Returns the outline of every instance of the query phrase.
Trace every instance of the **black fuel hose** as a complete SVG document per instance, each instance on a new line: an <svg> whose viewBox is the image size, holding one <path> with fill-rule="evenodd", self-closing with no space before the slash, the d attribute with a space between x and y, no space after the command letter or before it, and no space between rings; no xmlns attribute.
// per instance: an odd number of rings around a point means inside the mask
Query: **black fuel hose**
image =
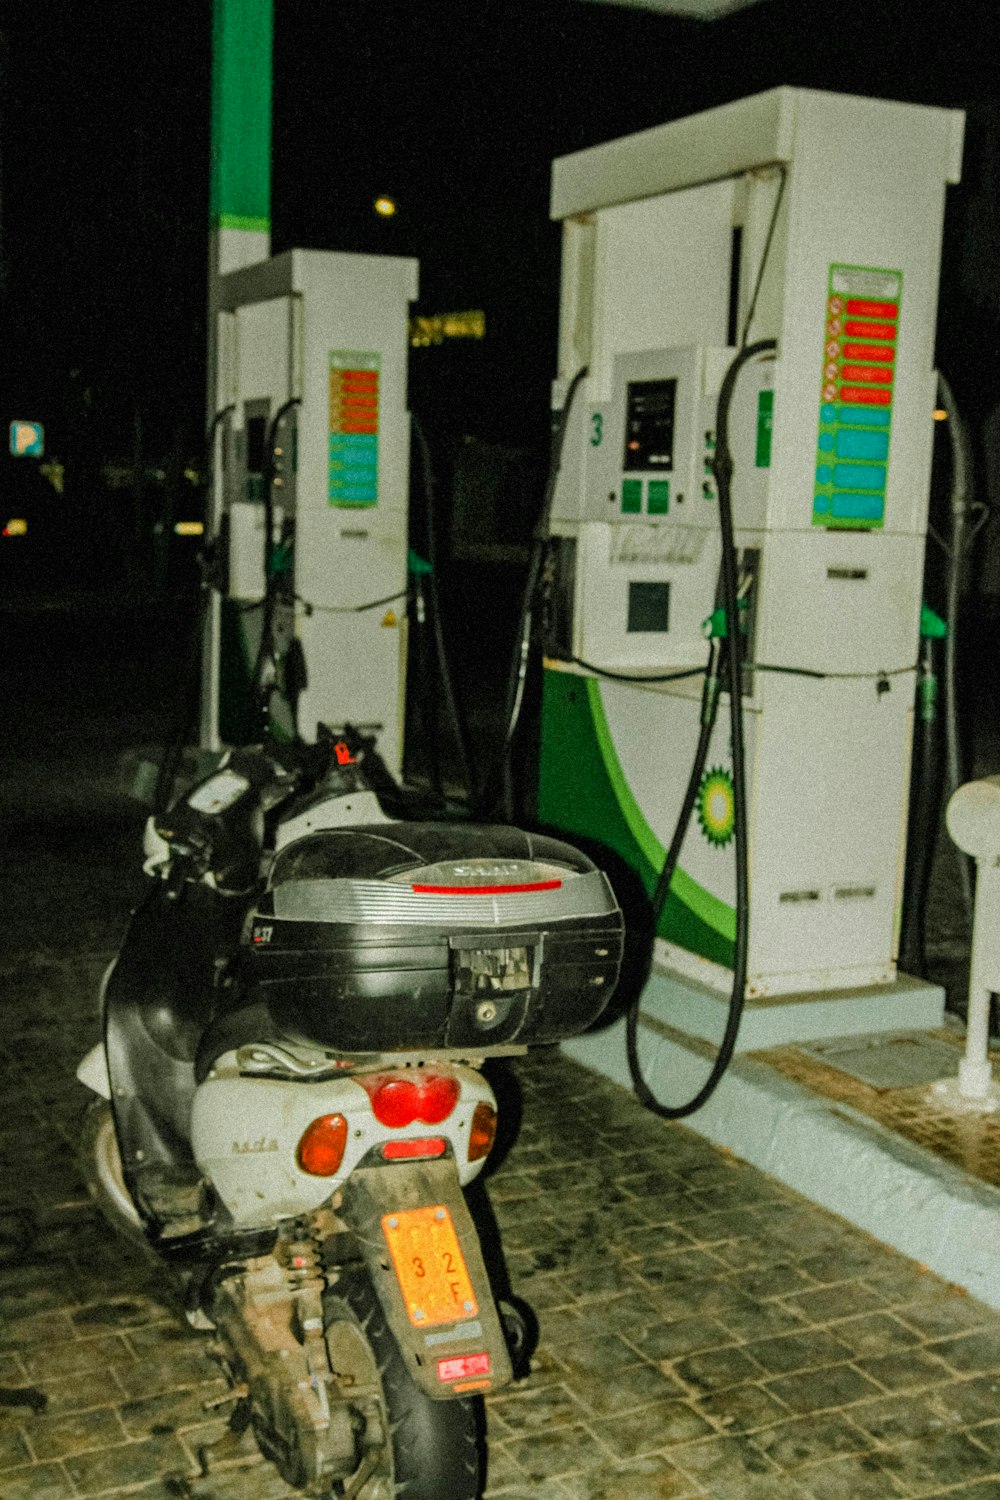
<svg viewBox="0 0 1000 1500"><path fill-rule="evenodd" d="M560 471L568 425L577 393L588 372L588 366L582 366L571 379L552 439L548 469L538 518L534 531L525 581L522 593L510 672L505 700L504 731L496 761L483 779L476 802L478 815L486 819L492 814L504 788L509 757L519 722L527 679L536 598L544 555L550 536L551 512Z"/></svg>
<svg viewBox="0 0 1000 1500"><path fill-rule="evenodd" d="M202 574L188 644L184 654L176 696L173 722L161 752L151 807L156 815L166 810L181 761L188 733L196 714L197 693L200 685L204 636L209 604L212 593L212 549L218 539L217 533L200 555ZM228 404L213 415L205 436L205 473L213 474L216 436L221 424L235 409L234 404Z"/></svg>
<svg viewBox="0 0 1000 1500"><path fill-rule="evenodd" d="M752 360L777 348L775 339L761 339L741 349L733 359L722 382L717 405L716 447L712 465L717 487L722 546L721 579L726 631L726 685L729 695L733 781L736 914L732 988L723 1039L706 1080L691 1099L677 1106L665 1105L652 1093L642 1074L638 1051L639 995L635 997L626 1014L626 1044L629 1069L637 1097L652 1112L665 1119L679 1119L694 1113L710 1098L732 1059L742 1016L746 983L749 923L748 848L742 702L742 673L736 551L731 496L733 461L728 440L728 417L736 382L743 367ZM715 717L710 671L707 675L699 740L677 824L652 898L654 936L664 910L701 779Z"/></svg>
<svg viewBox="0 0 1000 1500"><path fill-rule="evenodd" d="M467 729L458 701L444 634L439 585L439 558L437 542L437 520L435 504L436 485L429 443L421 422L411 412L411 422L419 456L426 518L425 525L426 543L430 573L428 577L428 603L441 683L444 691L446 711L459 761L459 768L467 790L467 800L471 803L476 796ZM434 773L440 775L439 766Z"/></svg>
<svg viewBox="0 0 1000 1500"><path fill-rule="evenodd" d="M263 690L263 672L268 653L273 651L273 627L277 588L277 576L272 567L274 516L273 486L276 477L275 446L279 424L290 411L302 403L300 397L292 397L279 406L269 425L266 441L265 472L263 482L264 532L263 568L264 590L262 605L261 634L255 661L250 677L251 708L262 712L267 717L266 705L269 697Z"/></svg>

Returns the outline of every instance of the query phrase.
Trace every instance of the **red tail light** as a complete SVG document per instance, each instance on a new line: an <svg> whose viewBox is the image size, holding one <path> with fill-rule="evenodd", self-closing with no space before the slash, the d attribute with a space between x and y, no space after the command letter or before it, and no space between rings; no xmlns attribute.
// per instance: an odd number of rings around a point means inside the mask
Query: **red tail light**
<svg viewBox="0 0 1000 1500"><path fill-rule="evenodd" d="M420 1138L396 1139L388 1141L382 1146L381 1155L387 1160L420 1159L434 1158L444 1155L446 1148L446 1142L442 1137L435 1138Z"/></svg>
<svg viewBox="0 0 1000 1500"><path fill-rule="evenodd" d="M300 1139L296 1156L299 1167L310 1175L326 1177L335 1175L341 1164L346 1146L348 1130L346 1118L339 1114L321 1116L312 1121Z"/></svg>
<svg viewBox="0 0 1000 1500"><path fill-rule="evenodd" d="M391 1128L403 1128L417 1121L427 1124L439 1124L451 1114L458 1101L460 1090L459 1081L449 1074L420 1071L413 1076L397 1073L360 1076L357 1080L368 1092L376 1119L382 1124Z"/></svg>

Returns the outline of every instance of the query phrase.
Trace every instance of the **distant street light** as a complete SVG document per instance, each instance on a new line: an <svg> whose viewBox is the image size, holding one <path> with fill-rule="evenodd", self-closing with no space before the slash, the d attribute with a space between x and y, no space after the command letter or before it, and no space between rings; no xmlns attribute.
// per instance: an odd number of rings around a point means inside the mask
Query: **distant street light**
<svg viewBox="0 0 1000 1500"><path fill-rule="evenodd" d="M374 202L374 211L379 215L383 217L391 217L395 215L397 210L396 202L392 198L383 195L378 197Z"/></svg>

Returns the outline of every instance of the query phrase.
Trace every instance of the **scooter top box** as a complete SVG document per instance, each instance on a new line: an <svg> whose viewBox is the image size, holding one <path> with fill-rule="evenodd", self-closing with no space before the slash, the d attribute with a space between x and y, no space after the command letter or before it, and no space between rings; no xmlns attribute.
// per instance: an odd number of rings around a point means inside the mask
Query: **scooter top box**
<svg viewBox="0 0 1000 1500"><path fill-rule="evenodd" d="M266 891L249 915L241 951L241 969L248 1003L265 1003L276 1025L346 1053L468 1046L480 1053L505 1045L551 1043L584 1030L599 1017L615 989L622 957L623 919L607 878L579 851L554 839L511 828L403 822L326 830L295 840L275 856Z"/></svg>

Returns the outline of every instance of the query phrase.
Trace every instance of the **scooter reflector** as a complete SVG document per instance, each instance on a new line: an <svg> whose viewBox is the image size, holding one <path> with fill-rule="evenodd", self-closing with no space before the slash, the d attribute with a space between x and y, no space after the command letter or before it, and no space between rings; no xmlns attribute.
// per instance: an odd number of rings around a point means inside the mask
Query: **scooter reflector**
<svg viewBox="0 0 1000 1500"><path fill-rule="evenodd" d="M435 1205L383 1215L381 1222L411 1324L422 1328L476 1317L478 1305L450 1213L445 1206Z"/></svg>

